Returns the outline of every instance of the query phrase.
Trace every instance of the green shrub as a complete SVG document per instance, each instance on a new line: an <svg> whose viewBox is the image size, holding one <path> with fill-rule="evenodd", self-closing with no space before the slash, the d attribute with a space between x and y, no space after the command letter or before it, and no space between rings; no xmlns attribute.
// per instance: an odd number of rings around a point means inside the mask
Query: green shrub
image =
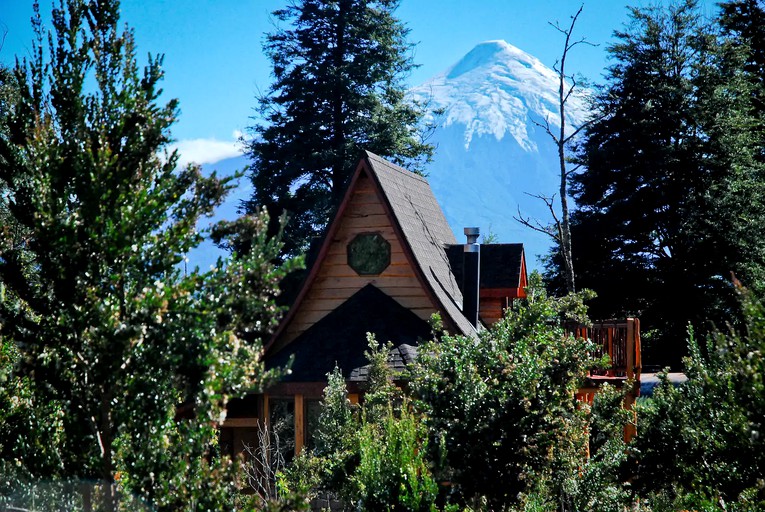
<svg viewBox="0 0 765 512"><path fill-rule="evenodd" d="M631 488L627 481L628 447L624 440L624 427L632 421L632 413L624 408L625 394L631 383L627 383L621 390L607 384L603 385L595 395L590 411L587 431L589 435L589 456L576 471L567 476L560 499L564 510L585 511L596 510L602 512L620 512L630 509L634 500Z"/></svg>
<svg viewBox="0 0 765 512"><path fill-rule="evenodd" d="M661 493L676 504L699 509L720 508L743 510L758 510L765 506L765 401L765 307L749 293L739 286L745 317L744 328L739 332L730 329L712 334L703 348L697 344L692 333L689 337L690 356L685 359L687 382L676 388L664 379L651 400L639 403L640 429L637 441L640 463L636 482L644 493Z"/></svg>
<svg viewBox="0 0 765 512"><path fill-rule="evenodd" d="M392 406L388 405L387 412L378 423L364 420L358 434L359 464L352 477L354 501L364 510L399 510L418 511L435 510L434 503L437 492L437 486L431 475L426 458L427 451L426 436L424 426L414 412L409 410L409 404L405 399L398 415L396 415Z"/></svg>
<svg viewBox="0 0 765 512"><path fill-rule="evenodd" d="M329 376L315 437L316 446L312 452L301 457L301 468L295 468L295 461L285 473L285 487L310 494L309 487L341 498L347 503L365 510L432 510L438 488L432 477L427 458L427 434L421 419L412 409L409 402L394 384L392 371L388 364L389 344L381 345L369 334L369 350L365 353L370 365L362 407L354 406L348 400L346 383L340 370L336 368ZM313 480L317 474L320 480Z"/></svg>
<svg viewBox="0 0 765 512"><path fill-rule="evenodd" d="M577 406L573 395L592 362L589 356L590 343L567 336L563 327L564 322L573 315L580 319L583 313L582 295L553 300L545 294L538 275L532 275L527 300L517 302L497 325L477 338L444 335L441 339L422 348L412 387L426 419L433 446L442 448L442 460L458 494L456 498L464 503L477 496L485 496L490 509L497 510L517 503L535 490L540 479L559 486L563 479L559 476L571 474L581 462L585 452L585 414Z"/></svg>

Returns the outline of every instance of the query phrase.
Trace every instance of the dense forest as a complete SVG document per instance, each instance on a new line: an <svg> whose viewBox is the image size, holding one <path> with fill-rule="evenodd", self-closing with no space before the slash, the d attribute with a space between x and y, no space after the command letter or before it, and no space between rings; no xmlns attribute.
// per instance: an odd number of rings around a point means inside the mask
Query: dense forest
<svg viewBox="0 0 765 512"><path fill-rule="evenodd" d="M204 175L196 165L180 168L169 144L179 104L161 102L162 57L138 63L132 30L121 26L118 0L63 0L53 11L49 31L36 16L33 52L10 68L0 66L0 507L18 510L306 510L319 496L354 510L670 511L765 510L765 203L765 4L760 0L726 0L712 20L704 17L693 0L630 9L630 22L617 31L605 84L593 95L591 120L567 149L569 160L579 166L569 177L576 208L571 217L571 249L578 293L566 293L560 255L551 252L544 277L533 273L525 300L514 302L501 321L475 338L449 335L434 316L433 333L406 374L393 374L385 341L369 338L369 374L362 403L351 403L340 369L329 375L312 447L286 463L271 452L232 459L219 448L219 430L229 401L277 381L288 369L264 369L262 344L284 313L278 295L289 292L314 237L321 236L338 203L362 147L419 172L434 150L424 141L423 106L407 102L403 80L412 65L406 27L395 15L397 0L294 0L273 15L285 24L266 37L263 50L273 65L274 85L257 102L263 122L252 127L250 178L256 189L241 218L198 233L197 220L213 211L233 185L231 179ZM570 322L586 323L588 318L638 315L649 329L644 338L657 360L683 369L689 380L676 388L666 379L633 409L623 408L626 389L603 387L589 406L573 398L588 370L608 362L594 359L592 342L568 334ZM229 253L207 272L184 270L182 260L207 235ZM637 423L637 436L627 441L624 429Z"/></svg>

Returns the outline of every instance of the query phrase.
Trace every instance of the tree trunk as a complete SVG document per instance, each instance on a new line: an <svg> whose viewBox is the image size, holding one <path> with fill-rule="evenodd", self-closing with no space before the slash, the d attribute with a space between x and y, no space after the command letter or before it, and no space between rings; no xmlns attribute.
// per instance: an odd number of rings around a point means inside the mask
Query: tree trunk
<svg viewBox="0 0 765 512"><path fill-rule="evenodd" d="M339 2L339 8L337 22L335 28L335 46L333 58L336 71L336 81L333 93L333 134L332 143L336 156L334 160L332 172L332 197L333 207L337 208L342 200L344 191L346 159L346 140L344 126L344 107L343 103L344 91L344 86L343 82L345 74L344 67L346 24L349 6L347 0Z"/></svg>
<svg viewBox="0 0 765 512"><path fill-rule="evenodd" d="M108 389L104 389L101 395L100 415L98 436L102 453L101 462L101 479L103 487L102 494L102 510L108 512L112 512L117 509L117 505L114 484L114 471L112 455L113 439L113 433L111 411L112 392Z"/></svg>
<svg viewBox="0 0 765 512"><path fill-rule="evenodd" d="M564 269L566 284L566 288L569 293L575 292L575 279L572 256L572 246L570 226L570 215L568 206L567 187L568 176L566 168L565 153L565 143L566 139L565 134L565 86L564 81L565 77L564 70L566 52L564 51L560 69L559 86L560 135L558 141L558 151L560 171L560 181L561 223L559 231L560 245L560 250L564 265Z"/></svg>

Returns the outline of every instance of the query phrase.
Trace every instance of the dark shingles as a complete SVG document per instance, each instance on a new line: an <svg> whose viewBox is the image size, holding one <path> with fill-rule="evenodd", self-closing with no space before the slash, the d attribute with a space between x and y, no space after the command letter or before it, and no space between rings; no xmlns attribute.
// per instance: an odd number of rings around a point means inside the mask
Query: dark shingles
<svg viewBox="0 0 765 512"><path fill-rule="evenodd" d="M390 362L394 370L401 371L417 356L415 346L420 339L427 339L431 336L429 324L371 284L361 289L339 306L300 335L286 348L267 358L265 365L269 368L285 366L291 354L296 354L291 374L283 378L284 382L316 382L326 380L326 374L332 371L337 364L345 378L351 380L365 380L364 366L368 365L364 353L368 348L366 333L371 331L380 343L392 342L394 348Z"/></svg>
<svg viewBox="0 0 765 512"><path fill-rule="evenodd" d="M424 277L444 310L461 334L474 335L475 329L461 312L462 302L462 294L453 274L445 250L446 246L456 244L456 239L428 183L424 178L391 163L367 151L369 166L389 203L394 217L404 236Z"/></svg>
<svg viewBox="0 0 765 512"><path fill-rule="evenodd" d="M408 373L409 366L413 363L417 356L417 347L406 344L404 344L391 348L388 354L388 364L396 376ZM368 379L370 364L354 369L347 380L354 382L366 382Z"/></svg>
<svg viewBox="0 0 765 512"><path fill-rule="evenodd" d="M523 250L523 244L485 244L480 247L480 288L519 288L521 280ZM457 283L461 283L463 267L463 245L454 245L447 247L446 251Z"/></svg>

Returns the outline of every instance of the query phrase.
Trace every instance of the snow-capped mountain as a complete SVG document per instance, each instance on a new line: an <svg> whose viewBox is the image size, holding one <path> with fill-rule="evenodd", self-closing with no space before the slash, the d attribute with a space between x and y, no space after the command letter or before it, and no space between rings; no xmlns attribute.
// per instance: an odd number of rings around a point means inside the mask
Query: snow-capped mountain
<svg viewBox="0 0 765 512"><path fill-rule="evenodd" d="M513 219L520 209L524 216L536 217L546 224L552 218L541 201L526 194L556 195L559 184L557 147L541 127L534 123L549 122L554 132L559 130L557 74L534 57L503 41L488 41L478 45L449 69L410 91L411 96L441 114L429 118L437 127L430 141L437 146L433 161L428 168L428 179L458 240L464 240L463 227L480 226L482 234L494 233L499 242L521 242L525 244L528 265L532 268L539 268L538 256L545 254L551 244L549 237L525 228ZM236 219L241 201L251 196L251 183L245 177L211 219L201 222L200 229L220 219ZM208 241L189 254L189 268L196 266L205 271L225 254ZM576 128L586 119L587 111L582 96L570 98L567 108L567 126ZM207 172L217 168L219 175L227 176L248 164L246 157L239 156L203 166Z"/></svg>
<svg viewBox="0 0 765 512"><path fill-rule="evenodd" d="M539 267L537 257L546 253L551 243L548 237L524 227L513 219L520 209L523 215L537 218L546 223L552 219L543 202L527 194L553 196L559 188L557 146L537 123L549 123L554 133L560 129L558 106L558 74L533 56L503 41L488 41L478 45L452 67L410 91L411 96L433 111L443 111L438 117L431 114L430 119L437 127L430 141L437 146L433 161L428 168L428 179L458 239L463 240L462 227L479 226L483 234L494 233L500 242L524 242L530 268ZM587 109L583 94L571 97L567 105L566 123L568 127L579 127L587 117Z"/></svg>

